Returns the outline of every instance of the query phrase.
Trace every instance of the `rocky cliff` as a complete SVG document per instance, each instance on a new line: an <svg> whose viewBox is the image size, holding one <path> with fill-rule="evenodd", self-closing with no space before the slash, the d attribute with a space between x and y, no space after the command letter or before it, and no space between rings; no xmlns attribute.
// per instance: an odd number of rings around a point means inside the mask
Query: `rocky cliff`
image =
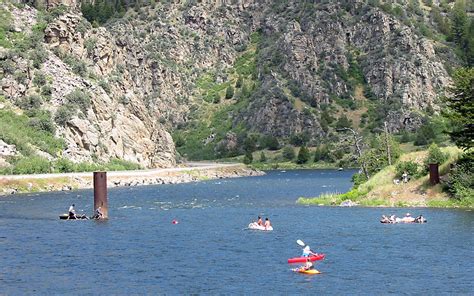
<svg viewBox="0 0 474 296"><path fill-rule="evenodd" d="M5 50L1 59L12 61L17 71L3 71L1 83L5 97L14 103L29 95L38 93L33 82L38 73L45 75L51 83L50 99L40 105L56 116L63 106L72 106L71 94L81 91L91 98L89 106L77 109L73 115L57 123L56 136L64 139L66 143L63 156L76 161L104 160L118 158L136 162L146 167L169 166L175 163L175 148L170 132L180 137L183 154L193 149L206 149L217 156L219 147L227 146L228 138L240 141L235 133L254 133L277 137L282 143L294 134L305 133L315 142L331 135L328 119L348 114L357 128L364 127L360 115L375 108L383 110L374 116L389 122L391 132L416 128L424 111L438 111L437 100L450 79L437 49L450 52L445 45L420 35L413 26L365 1L259 1L245 0L233 1L217 0L192 2L186 1L159 2L130 9L120 18L94 28L82 16L75 1L46 1L46 7L56 7L58 2L72 8L49 20L43 31L44 57L36 69L31 66L31 57ZM16 31L26 33L39 21L38 12L29 6L20 8L2 3L2 8L10 13ZM23 73L21 83L15 76L16 72ZM235 88L235 94L225 93L228 88Z"/></svg>

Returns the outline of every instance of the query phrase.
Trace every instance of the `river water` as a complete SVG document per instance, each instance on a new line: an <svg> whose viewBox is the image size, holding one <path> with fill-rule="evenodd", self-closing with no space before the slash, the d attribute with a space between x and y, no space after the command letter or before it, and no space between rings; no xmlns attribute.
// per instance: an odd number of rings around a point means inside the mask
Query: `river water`
<svg viewBox="0 0 474 296"><path fill-rule="evenodd" d="M408 209L372 208L309 207L294 204L299 196L315 196L322 192L344 192L350 188L351 171L270 171L266 176L208 181L184 184L109 189L109 220L104 222L90 221L60 221L58 215L65 212L71 203L91 215L93 199L91 190L10 196L0 198L0 295L47 294L254 294L310 294L321 293L334 295L363 294L423 294L427 295L474 294L474 212L465 210L409 209L412 215L422 213L428 220L427 224L385 225L378 222L382 214L403 215ZM295 242L301 238L316 251L327 254L325 260L317 262L316 268L322 272L319 276L293 273L286 259L300 255L301 249ZM274 227L272 233L245 229L258 215L270 218ZM171 224L175 218L180 224Z"/></svg>

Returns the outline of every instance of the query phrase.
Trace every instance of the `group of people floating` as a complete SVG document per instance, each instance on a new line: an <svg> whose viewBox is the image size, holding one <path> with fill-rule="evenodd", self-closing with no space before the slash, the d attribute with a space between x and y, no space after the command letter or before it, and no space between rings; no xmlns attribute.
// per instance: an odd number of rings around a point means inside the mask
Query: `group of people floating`
<svg viewBox="0 0 474 296"><path fill-rule="evenodd" d="M416 217L412 217L410 213L407 213L404 217L400 218L393 215L388 216L382 215L380 222L383 223L393 224L398 223L426 223L427 221L420 213L420 215Z"/></svg>
<svg viewBox="0 0 474 296"><path fill-rule="evenodd" d="M261 217L261 216L258 216L257 222L256 220L257 225L262 226L266 228L272 227L271 223L268 217L264 219L266 220L265 221L264 223Z"/></svg>
<svg viewBox="0 0 474 296"><path fill-rule="evenodd" d="M90 219L85 215L78 215L76 212L75 208L75 204L73 204L69 207L68 212L68 216L67 220L82 219ZM92 217L89 218L91 219L103 219L104 217L104 215L101 207L98 207L95 211L94 215Z"/></svg>

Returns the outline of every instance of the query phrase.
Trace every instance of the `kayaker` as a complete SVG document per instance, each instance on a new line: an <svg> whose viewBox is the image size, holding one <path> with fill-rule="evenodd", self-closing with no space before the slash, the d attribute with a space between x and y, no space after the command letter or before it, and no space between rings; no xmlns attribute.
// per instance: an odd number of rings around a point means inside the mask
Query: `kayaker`
<svg viewBox="0 0 474 296"><path fill-rule="evenodd" d="M308 258L304 266L302 266L302 269L307 270L314 269L314 265L309 258Z"/></svg>
<svg viewBox="0 0 474 296"><path fill-rule="evenodd" d="M309 245L306 245L303 249L302 257L308 257L312 255L317 255L317 253L314 253L311 249Z"/></svg>
<svg viewBox="0 0 474 296"><path fill-rule="evenodd" d="M266 217L264 225L266 230L268 228L271 227L271 223L268 217L267 219Z"/></svg>
<svg viewBox="0 0 474 296"><path fill-rule="evenodd" d="M257 223L259 226L263 226L263 222L261 217L259 215L258 218Z"/></svg>
<svg viewBox="0 0 474 296"><path fill-rule="evenodd" d="M78 218L76 216L75 207L74 209L75 205L76 204L72 204L69 208L68 213L68 219L74 219Z"/></svg>

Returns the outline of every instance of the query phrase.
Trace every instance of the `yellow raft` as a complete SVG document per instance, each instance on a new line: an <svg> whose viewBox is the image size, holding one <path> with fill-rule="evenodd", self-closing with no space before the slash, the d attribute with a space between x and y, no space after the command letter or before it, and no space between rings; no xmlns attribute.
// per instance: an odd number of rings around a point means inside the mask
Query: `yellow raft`
<svg viewBox="0 0 474 296"><path fill-rule="evenodd" d="M321 272L315 269L306 270L304 269L296 269L293 271L299 272L297 273L310 274L320 274Z"/></svg>

